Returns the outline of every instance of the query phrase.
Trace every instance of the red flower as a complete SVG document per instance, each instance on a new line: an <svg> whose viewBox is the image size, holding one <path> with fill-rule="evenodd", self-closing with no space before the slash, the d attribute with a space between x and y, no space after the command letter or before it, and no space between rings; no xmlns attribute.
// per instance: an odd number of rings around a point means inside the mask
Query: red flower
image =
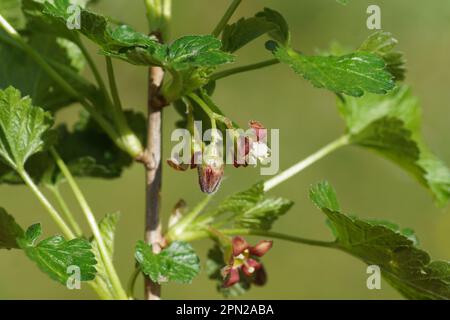
<svg viewBox="0 0 450 320"><path fill-rule="evenodd" d="M239 282L240 278L240 270L246 276L250 278L255 285L264 285L267 279L267 277L263 266L257 259L261 257L272 247L272 241L262 240L254 246L250 246L244 238L237 236L232 239L232 255L228 265L222 269L222 274L224 278L224 287L229 287Z"/></svg>

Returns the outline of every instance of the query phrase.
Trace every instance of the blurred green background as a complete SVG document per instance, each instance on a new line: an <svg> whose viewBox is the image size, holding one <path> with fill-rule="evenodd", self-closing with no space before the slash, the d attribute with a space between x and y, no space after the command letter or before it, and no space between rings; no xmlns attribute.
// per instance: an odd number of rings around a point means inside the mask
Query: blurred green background
<svg viewBox="0 0 450 320"><path fill-rule="evenodd" d="M450 2L446 0L423 1L419 0L353 1L346 8L331 0L245 0L234 17L251 16L265 6L278 10L286 17L291 27L294 46L307 53L327 48L334 39L345 45L357 47L372 31L366 29L366 10L369 4L379 4L382 10L382 27L396 36L408 61L407 83L413 86L423 105L423 129L427 141L438 156L450 164L450 69ZM327 179L336 187L343 209L364 218L384 218L415 229L423 247L436 259L450 259L450 209L436 209L427 192L409 176L389 162L365 150L349 147L338 151L270 192L296 201L292 210L275 224L274 230L317 239L331 239L322 214L312 206L307 196L309 185L323 179ZM336 111L334 94L314 88L297 76L286 66L278 65L271 68L227 78L219 82L214 99L232 119L243 125L249 120L257 119L270 128L280 128L281 168L286 168L335 138L343 132L344 126ZM269 277L267 285L261 288L254 288L242 298L272 299L397 299L402 297L383 281L381 290L366 289L366 266L351 256L336 251L276 241L274 247L264 261ZM144 194L144 170L136 164L118 180L108 181L84 179L79 182L99 218L106 213L119 210L122 216L117 235L115 261L121 278L126 282L133 268L133 249L137 240L143 238ZM82 290L70 291L39 271L20 251L4 251L0 252L0 299L65 299L96 298L86 284ZM188 34L207 34L212 30L230 1L226 0L174 0L172 38ZM41 221L47 237L59 231L34 197L25 187L0 186L0 203L24 226ZM165 221L173 205L182 197L192 206L203 197L197 185L196 171L178 173L164 165L162 214ZM116 71L123 102L126 106L145 112L147 69L115 61ZM146 33L146 25L143 1L108 0L99 2L92 10L119 18ZM163 287L163 299L220 299L213 284L203 272L191 286L171 284ZM244 189L261 179L258 169L227 168L222 186L216 197L216 201L233 192ZM238 52L237 64L245 64L270 58L262 39ZM164 116L164 159L168 157L170 146L170 134L178 117L172 108L166 108ZM58 121L75 121L79 108L75 105L60 114ZM193 243L203 261L211 242L205 241ZM96 48L88 44L98 63L103 69L103 58L96 54ZM140 280L136 291L141 296L142 284ZM72 200L70 190L64 187L64 193ZM73 209L78 209L75 202L69 201Z"/></svg>

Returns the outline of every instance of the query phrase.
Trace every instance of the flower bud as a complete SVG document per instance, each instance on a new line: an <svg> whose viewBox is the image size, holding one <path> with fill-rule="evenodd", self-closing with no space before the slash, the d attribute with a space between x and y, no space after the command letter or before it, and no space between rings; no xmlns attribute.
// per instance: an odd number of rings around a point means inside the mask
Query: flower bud
<svg viewBox="0 0 450 320"><path fill-rule="evenodd" d="M198 166L199 183L202 192L210 194L215 192L218 188L222 179L224 172L224 164L220 149L218 145L214 143L212 143L206 147L203 155L202 164Z"/></svg>

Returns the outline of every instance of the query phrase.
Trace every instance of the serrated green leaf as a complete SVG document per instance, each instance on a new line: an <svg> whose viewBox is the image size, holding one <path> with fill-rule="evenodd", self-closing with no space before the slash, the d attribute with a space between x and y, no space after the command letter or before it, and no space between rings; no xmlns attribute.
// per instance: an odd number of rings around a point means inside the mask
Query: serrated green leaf
<svg viewBox="0 0 450 320"><path fill-rule="evenodd" d="M286 46L290 45L290 38L291 38L288 24L282 15L278 12L274 10L268 8L264 8L262 12L257 13L256 17L263 18L267 21L272 23L277 26L276 29L269 32L269 36L278 42Z"/></svg>
<svg viewBox="0 0 450 320"><path fill-rule="evenodd" d="M120 177L124 169L128 167L134 163L133 159L127 154L118 148L90 116L87 112L83 111L80 114L80 119L70 131L65 125L61 125L55 130L58 134L58 140L55 147L62 158L73 175L80 178L87 177L95 178L112 179ZM35 182L50 185L61 183L65 180L55 163L53 157L46 152L41 152L30 157L25 165L25 169ZM129 124L138 135L143 144L145 140L146 120L143 114L129 110L124 112ZM11 184L23 184L23 181L17 173L12 169L4 164L0 163L0 183Z"/></svg>
<svg viewBox="0 0 450 320"><path fill-rule="evenodd" d="M194 250L190 244L185 242L177 241L172 242L168 247L163 249L159 254L153 254L152 247L141 241L139 241L136 246L135 257L141 268L142 272L150 277L155 282L161 283L171 281L182 283L191 283L194 277L197 276L200 270L200 261Z"/></svg>
<svg viewBox="0 0 450 320"><path fill-rule="evenodd" d="M404 80L406 71L405 64L406 62L404 58L402 53L394 50L394 49L398 43L397 39L394 38L391 33L382 31L378 31L370 36L361 46L358 50L365 52L371 52L376 54L380 56L385 60L386 64L386 69L399 81Z"/></svg>
<svg viewBox="0 0 450 320"><path fill-rule="evenodd" d="M262 18L254 17L249 18L242 18L235 23L230 25L226 26L222 34L223 50L229 52L234 52L243 47L250 42L276 28L274 24Z"/></svg>
<svg viewBox="0 0 450 320"><path fill-rule="evenodd" d="M105 54L119 57L135 64L140 64L159 65L165 56L164 47L158 43L157 39L135 31L129 25L117 25L104 16L80 7L80 29L75 28L70 31L67 27L67 22L71 15L67 8L71 5L70 0L55 0L53 4L49 2L44 3L43 12L46 18L57 27L53 28L59 31L58 35L72 39L78 32L84 35L97 44L102 48Z"/></svg>
<svg viewBox="0 0 450 320"><path fill-rule="evenodd" d="M265 196L263 183L258 183L251 188L245 191L237 193L223 200L211 214L220 224L227 224L236 227L241 227L259 230L270 230L273 224L279 217L287 212L293 205L292 201L282 198L269 198Z"/></svg>
<svg viewBox="0 0 450 320"><path fill-rule="evenodd" d="M384 97L373 95L368 95L359 99L347 97L344 101L338 101L339 110L347 125L347 129L352 143L371 149L393 161L410 173L423 185L431 191L437 203L442 206L448 203L450 196L450 171L445 164L429 151L423 140L421 132L421 110L418 100L413 96L410 88L405 85L395 90L390 94Z"/></svg>
<svg viewBox="0 0 450 320"><path fill-rule="evenodd" d="M357 52L342 56L307 56L297 52L290 48L280 46L275 41L269 41L266 45L278 60L289 65L295 72L299 74L318 88L325 88L336 93L343 93L351 96L360 97L366 92L381 94L385 94L395 87L395 83L392 78L392 75L385 70L385 64L384 60L375 54L364 52Z"/></svg>
<svg viewBox="0 0 450 320"><path fill-rule="evenodd" d="M10 249L14 248L16 249L20 248L18 243L16 239L24 237L24 232L22 228L16 223L14 217L8 214L6 210L0 207L0 249Z"/></svg>
<svg viewBox="0 0 450 320"><path fill-rule="evenodd" d="M68 267L73 266L78 267L80 271L80 281L90 281L94 279L96 274L95 266L97 262L92 251L91 245L87 239L79 238L67 241L61 236L54 236L38 242L38 239L42 232L40 224L35 224L27 230L24 238L18 240L19 245L30 259L36 263L39 268L53 279L65 285L72 274L68 272Z"/></svg>
<svg viewBox="0 0 450 320"><path fill-rule="evenodd" d="M221 271L226 264L224 260L223 253L219 245L216 245L208 251L206 265L206 270L208 277L216 282L216 287L217 291L221 293L225 297L236 297L246 293L251 287L251 283L248 277L240 277L240 281L232 286L227 288L223 287L223 277Z"/></svg>
<svg viewBox="0 0 450 320"><path fill-rule="evenodd" d="M23 170L25 163L30 156L38 152L43 150L54 142L55 138L55 134L50 129L53 124L53 119L51 115L40 108L32 105L31 100L27 97L21 98L21 92L11 86L5 90L0 90L0 156L9 166L18 171Z"/></svg>
<svg viewBox="0 0 450 320"><path fill-rule="evenodd" d="M336 197L334 189L325 181L310 189L310 198L325 214L328 218L336 235L337 247L360 259L369 265L375 265L379 266L385 279L395 288L407 298L412 299L450 299L450 263L442 261L431 261L430 257L426 252L415 247L413 242L408 237L384 223L378 224L372 221L371 223L341 213L334 204Z"/></svg>
<svg viewBox="0 0 450 320"><path fill-rule="evenodd" d="M185 36L176 40L170 45L160 44L156 38L135 31L127 25L117 25L111 22L108 18L85 9L80 9L81 15L80 29L74 29L72 33L80 32L99 45L102 49L102 53L108 56L120 59L136 65L149 65L165 67L172 75L172 81L167 85L168 89L164 94L169 101L175 100L181 96L201 87L208 82L208 76L217 66L234 61L234 56L220 50L222 46L221 41L210 35ZM61 25L65 25L69 16L67 12L69 0L55 0L54 4L45 3L44 14Z"/></svg>
<svg viewBox="0 0 450 320"><path fill-rule="evenodd" d="M97 261L96 270L97 272L95 280L91 282L91 285L98 291L102 292L104 297L111 300L115 299L114 293L114 289L110 281L99 250L98 245L94 238L91 238L90 240L93 252ZM114 252L114 241L116 229L120 215L117 211L116 213L108 214L99 222L99 227L101 235L104 240L107 251L112 260Z"/></svg>
<svg viewBox="0 0 450 320"><path fill-rule="evenodd" d="M250 42L267 33L276 40L284 44L289 43L289 29L287 24L283 17L277 12L266 7L264 11L257 13L254 17L248 18L242 18L236 22L225 27L222 36L223 45L222 50L229 52L234 52L241 48Z"/></svg>

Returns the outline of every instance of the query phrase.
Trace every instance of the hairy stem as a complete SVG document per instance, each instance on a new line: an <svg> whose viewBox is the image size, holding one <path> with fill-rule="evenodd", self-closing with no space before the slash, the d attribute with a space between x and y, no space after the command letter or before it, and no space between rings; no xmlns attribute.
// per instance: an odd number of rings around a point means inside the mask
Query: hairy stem
<svg viewBox="0 0 450 320"><path fill-rule="evenodd" d="M213 36L218 37L221 33L236 10L240 4L241 4L242 0L233 0L233 1L221 19L218 24L215 28L212 33Z"/></svg>
<svg viewBox="0 0 450 320"><path fill-rule="evenodd" d="M348 144L349 142L349 136L345 135L327 145L322 148L316 152L299 162L272 178L268 180L264 183L264 191L268 191L297 174L303 170L316 162L332 152Z"/></svg>
<svg viewBox="0 0 450 320"><path fill-rule="evenodd" d="M70 240L75 238L75 235L57 211L39 189L25 170L19 170L18 173L26 184L32 191L44 207L49 213L52 218L59 227L65 236Z"/></svg>
<svg viewBox="0 0 450 320"><path fill-rule="evenodd" d="M66 179L72 190L85 216L89 226L98 245L99 251L109 277L117 298L123 300L127 300L128 298L120 282L120 280L114 267L112 261L112 259L109 255L103 238L100 231L94 215L83 194L69 170L54 148L51 148L50 151L58 167Z"/></svg>
<svg viewBox="0 0 450 320"><path fill-rule="evenodd" d="M274 59L271 59L256 63L238 67L229 69L215 73L210 77L210 81L214 81L233 75L250 71L259 69L278 64L280 60Z"/></svg>
<svg viewBox="0 0 450 320"><path fill-rule="evenodd" d="M76 235L76 236L81 237L83 233L80 227L75 218L64 199L60 191L58 186L47 186L47 189L52 193L55 198L65 217L69 222Z"/></svg>

